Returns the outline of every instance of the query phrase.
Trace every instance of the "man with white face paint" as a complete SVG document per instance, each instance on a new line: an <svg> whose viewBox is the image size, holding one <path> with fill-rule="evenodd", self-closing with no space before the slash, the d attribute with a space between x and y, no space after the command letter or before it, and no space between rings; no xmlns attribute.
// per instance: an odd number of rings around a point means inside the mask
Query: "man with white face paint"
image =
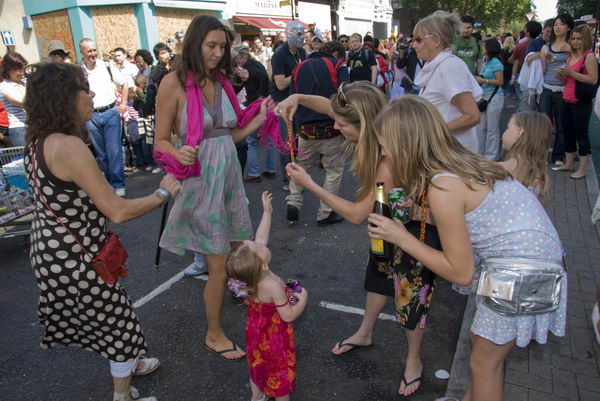
<svg viewBox="0 0 600 401"><path fill-rule="evenodd" d="M275 51L271 60L272 72L272 78L270 88L270 93L273 100L278 103L286 99L289 95L289 88L291 80L292 72L297 65L307 57L303 48L304 40L304 28L303 24L297 21L292 21L287 24L285 32L287 40ZM285 166L290 162L289 155L284 154L280 154L280 164L285 185L284 189L288 190L287 181L287 177L285 173ZM284 139L287 137L287 126L284 119L280 117L280 133Z"/></svg>

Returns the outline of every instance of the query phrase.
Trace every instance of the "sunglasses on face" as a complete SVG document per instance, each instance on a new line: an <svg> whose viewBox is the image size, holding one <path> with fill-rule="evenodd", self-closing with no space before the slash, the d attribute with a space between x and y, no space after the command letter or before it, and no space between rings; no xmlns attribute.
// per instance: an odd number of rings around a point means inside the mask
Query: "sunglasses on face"
<svg viewBox="0 0 600 401"><path fill-rule="evenodd" d="M416 43L422 43L425 39L436 36L437 35L430 34L432 35L427 35L422 38L418 37L416 37L412 40Z"/></svg>

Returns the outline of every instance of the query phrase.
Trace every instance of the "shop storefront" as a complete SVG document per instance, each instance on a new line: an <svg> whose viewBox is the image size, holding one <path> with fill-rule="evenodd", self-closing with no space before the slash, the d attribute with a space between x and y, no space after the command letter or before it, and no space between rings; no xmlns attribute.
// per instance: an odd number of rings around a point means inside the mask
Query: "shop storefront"
<svg viewBox="0 0 600 401"><path fill-rule="evenodd" d="M242 40L250 40L255 36L273 36L285 30L285 26L292 20L292 9L291 5L281 5L279 0L258 0L254 1L244 0L230 0L235 2L231 18L235 31L240 34ZM331 9L329 4L322 4L310 2L298 2L294 18L306 25L313 24L324 34L331 32Z"/></svg>
<svg viewBox="0 0 600 401"><path fill-rule="evenodd" d="M256 36L272 36L284 31L287 23L292 20L292 9L291 5L281 5L279 0L259 0L255 1L243 0L233 0L235 4L231 21L236 32L241 35L241 40L250 40Z"/></svg>
<svg viewBox="0 0 600 401"><path fill-rule="evenodd" d="M175 47L175 32L186 30L192 18L200 14L212 15L221 18L226 7L226 0L185 1L173 0L112 0L108 1L78 0L23 0L25 14L31 17L38 44L40 59L46 56L49 41L57 39L62 41L67 49L79 59L78 44L81 39L90 38L95 41L100 55L106 54L116 47L122 47L133 50L141 48L150 50L159 41L165 42Z"/></svg>

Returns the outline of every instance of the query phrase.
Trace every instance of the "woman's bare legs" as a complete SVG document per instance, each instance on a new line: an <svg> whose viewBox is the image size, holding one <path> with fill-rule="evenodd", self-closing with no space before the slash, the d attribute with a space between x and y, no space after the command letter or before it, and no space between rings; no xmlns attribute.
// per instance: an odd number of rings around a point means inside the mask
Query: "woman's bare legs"
<svg viewBox="0 0 600 401"><path fill-rule="evenodd" d="M505 360L509 353L515 345L516 339L504 345L497 345L488 340L469 332L473 347L470 358L471 378L469 387L462 401L476 401L480 400L491 401L503 401L504 377L503 369Z"/></svg>
<svg viewBox="0 0 600 401"><path fill-rule="evenodd" d="M373 333L379 314L386 304L388 299L387 296L371 292L367 292L365 310L359 329L354 334L348 338L335 345L331 352L336 355L340 355L352 349L351 345L339 347L342 344L370 345L373 341Z"/></svg>
<svg viewBox="0 0 600 401"><path fill-rule="evenodd" d="M123 378L121 378L113 377L113 381L114 393L122 393L129 394L132 380L132 376L130 374L130 376Z"/></svg>
<svg viewBox="0 0 600 401"><path fill-rule="evenodd" d="M404 329L407 340L408 350L405 367L404 376L406 383L401 383L399 388L398 393L402 395L407 396L417 391L420 386L421 382L417 381L405 387L406 384L411 382L416 379L421 377L423 367L421 359L421 351L425 330L425 329L418 326L413 330Z"/></svg>
<svg viewBox="0 0 600 401"><path fill-rule="evenodd" d="M221 315L227 278L225 271L225 265L227 260L228 254L206 254L205 257L208 265L209 277L203 293L208 328L205 341L207 346L214 350L219 351L232 348L232 342L224 333L221 323ZM230 359L236 359L246 355L241 349L220 354L224 357Z"/></svg>

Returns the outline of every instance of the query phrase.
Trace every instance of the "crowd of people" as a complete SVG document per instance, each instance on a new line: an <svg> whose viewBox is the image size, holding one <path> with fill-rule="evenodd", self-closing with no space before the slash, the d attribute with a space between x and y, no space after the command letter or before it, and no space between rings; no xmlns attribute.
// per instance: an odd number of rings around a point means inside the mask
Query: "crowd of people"
<svg viewBox="0 0 600 401"><path fill-rule="evenodd" d="M174 199L159 246L178 254L194 252L194 262L184 270L187 275L209 274L203 294L207 325L204 347L228 361L247 357L252 400L288 400L296 382L296 355L292 321L305 310L309 293L299 284L289 287L277 276L268 245L273 210L271 193L262 193L263 215L255 233L243 184L279 177L286 192L286 218L292 225L301 219L304 189L320 199L315 222L321 227L347 220L354 224L370 223L365 238L382 239L394 246L393 258L385 261L371 253L365 272L365 314L355 333L336 342L330 353L337 357L372 345L377 316L392 297L398 321L404 328L408 349L397 392L406 397L419 390L423 368L421 353L429 309L435 306L434 290L439 276L466 292L478 292L477 308L471 329L471 381L462 401L503 400L503 364L512 348L547 342L548 333L565 336L567 281L562 243L543 206L549 201L548 149L556 171L572 171L573 180L585 177L590 148L587 131L598 74L590 28L565 13L543 23L527 22L522 39L508 33L489 37L474 31L475 19L438 11L418 21L409 37L374 38L372 33L343 35L332 41L315 27L292 21L277 38L267 36L236 44L232 32L215 17L199 16L192 20L175 56L168 46L159 42L152 51L114 48L112 60L101 60L91 38L80 41L81 66L73 65L62 43L52 43L49 61L31 66L16 52L4 56L0 97L8 116L0 138L11 146L26 145L26 167L36 203L32 234L31 260L41 293L38 313L45 330L42 347L74 346L93 351L109 360L114 386L113 401L132 399L131 377L153 373L161 361L146 357L146 342L126 291L96 268L95 258L113 238L106 225L134 219ZM232 341L220 323L226 287L248 304L245 348ZM125 168L134 166L166 174L155 192L145 197L125 200ZM534 296L514 286L512 295L498 296L498 271L504 269L552 288ZM378 183L383 183L387 194L404 194L391 208L394 219L371 213ZM339 190L348 157L359 185L355 201L340 198ZM517 107L504 133L500 132L500 116L504 106ZM310 169L318 164L325 170L322 186L311 178ZM257 146L265 147L264 170L258 161Z"/></svg>

